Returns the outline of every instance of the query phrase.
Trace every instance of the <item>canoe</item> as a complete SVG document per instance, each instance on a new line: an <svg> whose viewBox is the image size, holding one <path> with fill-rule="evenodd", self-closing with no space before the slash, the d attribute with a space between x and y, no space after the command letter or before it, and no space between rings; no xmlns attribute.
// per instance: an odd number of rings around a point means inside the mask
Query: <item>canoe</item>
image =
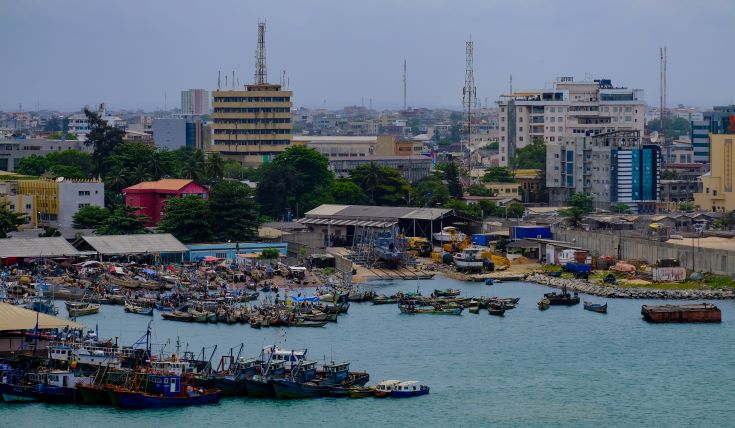
<svg viewBox="0 0 735 428"><path fill-rule="evenodd" d="M499 307L488 306L487 310L490 315L499 316L504 316L506 309Z"/></svg>
<svg viewBox="0 0 735 428"><path fill-rule="evenodd" d="M95 304L91 303L69 308L68 311L68 317L76 317L94 314L98 313L100 309L100 304Z"/></svg>
<svg viewBox="0 0 735 428"><path fill-rule="evenodd" d="M550 306L550 304L548 300L544 298L537 303L538 307L538 309L543 311L544 310L548 309Z"/></svg>
<svg viewBox="0 0 735 428"><path fill-rule="evenodd" d="M144 307L127 304L126 303L125 308L124 307L125 312L138 314L142 315L151 316L153 315L153 308L151 307Z"/></svg>
<svg viewBox="0 0 735 428"><path fill-rule="evenodd" d="M303 321L297 322L293 324L290 324L290 326L299 327L324 327L327 323L327 321L307 321Z"/></svg>
<svg viewBox="0 0 735 428"><path fill-rule="evenodd" d="M177 311L174 311L170 313L164 311L161 315L163 319L177 321L190 322L193 320L193 316L189 313Z"/></svg>
<svg viewBox="0 0 735 428"><path fill-rule="evenodd" d="M469 312L474 314L478 314L480 310L479 306L471 306L473 307L469 307L468 310Z"/></svg>
<svg viewBox="0 0 735 428"><path fill-rule="evenodd" d="M374 395L375 388L371 387L350 387L349 390L349 398L364 398L369 397Z"/></svg>

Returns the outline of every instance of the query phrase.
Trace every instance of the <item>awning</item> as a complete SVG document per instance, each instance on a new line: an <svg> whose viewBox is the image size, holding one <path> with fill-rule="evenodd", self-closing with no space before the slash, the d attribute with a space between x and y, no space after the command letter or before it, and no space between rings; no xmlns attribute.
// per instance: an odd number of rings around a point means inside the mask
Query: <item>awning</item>
<svg viewBox="0 0 735 428"><path fill-rule="evenodd" d="M34 330L38 322L38 329L52 329L68 327L76 329L83 329L84 325L65 319L45 314L40 313L17 306L6 303L0 303L0 331L23 330Z"/></svg>

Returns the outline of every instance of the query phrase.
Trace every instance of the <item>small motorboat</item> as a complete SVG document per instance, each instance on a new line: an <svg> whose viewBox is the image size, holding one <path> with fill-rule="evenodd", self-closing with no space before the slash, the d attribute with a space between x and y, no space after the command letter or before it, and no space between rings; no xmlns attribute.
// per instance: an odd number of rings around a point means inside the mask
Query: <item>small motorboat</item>
<svg viewBox="0 0 735 428"><path fill-rule="evenodd" d="M374 394L376 398L380 398L389 397L392 391L395 386L402 382L399 380L386 380L381 382L376 386L374 390Z"/></svg>
<svg viewBox="0 0 735 428"><path fill-rule="evenodd" d="M607 312L607 303L603 304L596 304L588 301L584 301L583 304L584 309L589 311L606 314Z"/></svg>
<svg viewBox="0 0 735 428"><path fill-rule="evenodd" d="M479 314L480 309L479 306L470 306L468 309L469 312L475 314Z"/></svg>
<svg viewBox="0 0 735 428"><path fill-rule="evenodd" d="M124 308L125 312L138 314L142 315L151 316L153 315L153 307L144 307L135 305L128 303L126 303Z"/></svg>
<svg viewBox="0 0 735 428"><path fill-rule="evenodd" d="M69 317L77 317L87 315L95 314L99 312L101 305L93 303L78 303L66 302Z"/></svg>
<svg viewBox="0 0 735 428"><path fill-rule="evenodd" d="M193 318L192 314L175 310L171 312L163 312L161 315L163 319L176 321L191 322Z"/></svg>
<svg viewBox="0 0 735 428"><path fill-rule="evenodd" d="M399 398L404 397L409 397L429 394L430 389L428 386L419 384L419 381L404 381L406 382L401 382L394 386L391 392L391 397Z"/></svg>
<svg viewBox="0 0 735 428"><path fill-rule="evenodd" d="M485 284L489 286L494 285L495 282L493 278L486 278L484 282Z"/></svg>
<svg viewBox="0 0 735 428"><path fill-rule="evenodd" d="M458 296L461 294L461 290L453 289L449 289L441 290L435 289L433 293L434 297L453 297Z"/></svg>
<svg viewBox="0 0 735 428"><path fill-rule="evenodd" d="M544 310L548 309L550 307L550 303L548 299L544 298L537 303L538 307L538 309L543 311Z"/></svg>
<svg viewBox="0 0 735 428"><path fill-rule="evenodd" d="M501 304L491 303L487 305L488 314L496 316L504 316L505 310L506 312L506 307Z"/></svg>
<svg viewBox="0 0 735 428"><path fill-rule="evenodd" d="M566 306L570 306L575 305L580 303L580 299L578 293L575 291L573 295L563 290L562 293L550 292L552 293L545 293L544 296L549 302L550 305Z"/></svg>

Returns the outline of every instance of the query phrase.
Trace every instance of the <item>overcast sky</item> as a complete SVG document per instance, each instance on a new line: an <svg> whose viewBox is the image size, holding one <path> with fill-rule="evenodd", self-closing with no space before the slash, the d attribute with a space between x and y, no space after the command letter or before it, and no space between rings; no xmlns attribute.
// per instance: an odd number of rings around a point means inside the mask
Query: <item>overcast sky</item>
<svg viewBox="0 0 735 428"><path fill-rule="evenodd" d="M296 106L333 108L372 102L375 108L399 108L403 103L402 72L404 56L408 63L408 105L429 107L460 106L465 73L465 41L471 36L475 43L475 79L479 101L491 103L508 90L508 76L512 73L514 89L545 88L558 76L609 78L617 85L644 89L648 104L659 105L659 46L668 46L668 105L684 104L705 107L735 102L732 80L735 60L730 44L735 34L735 0L680 1L676 0L551 1L431 0L231 0L115 0L0 0L0 110L16 110L21 102L24 109L49 108L73 110L105 100L110 108L163 108L166 93L168 108L180 106L180 90L190 88L216 89L218 70L230 75L235 70L242 85L252 80L258 19L267 19L267 63L270 82L278 82L280 70L286 69Z"/></svg>

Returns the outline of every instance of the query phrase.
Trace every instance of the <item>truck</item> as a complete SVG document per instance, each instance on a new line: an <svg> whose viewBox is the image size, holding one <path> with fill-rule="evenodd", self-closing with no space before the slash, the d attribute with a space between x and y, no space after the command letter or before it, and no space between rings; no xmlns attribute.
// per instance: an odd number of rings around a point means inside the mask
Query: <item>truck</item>
<svg viewBox="0 0 735 428"><path fill-rule="evenodd" d="M588 279L591 271L591 267L589 264L574 262L567 262L563 266L565 270L572 273L575 278Z"/></svg>

